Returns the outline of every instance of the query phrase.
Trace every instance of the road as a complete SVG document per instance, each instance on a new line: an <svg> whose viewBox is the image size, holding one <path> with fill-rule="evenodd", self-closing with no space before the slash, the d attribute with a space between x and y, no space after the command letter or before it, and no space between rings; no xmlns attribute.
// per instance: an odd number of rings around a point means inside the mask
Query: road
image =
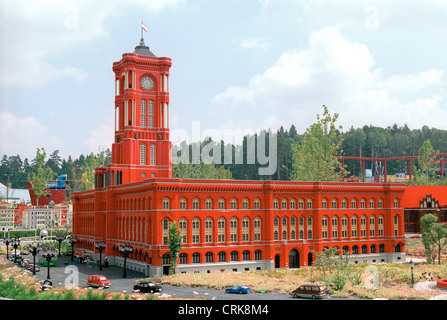
<svg viewBox="0 0 447 320"><path fill-rule="evenodd" d="M87 275L100 274L106 276L108 280L112 283L111 287L103 290L114 292L129 293L133 293L133 286L137 280L145 278L145 274L132 270L126 269L126 278L123 278L123 267L111 266L100 271L98 266L94 263L90 268L86 263L81 264L71 261L71 257L62 256L58 260L58 265L54 267L50 267L50 278L54 287L73 286L87 287ZM167 285L163 285L163 289L161 293L177 298L213 300L266 300L270 301L275 300L299 300L295 298L291 298L288 294L266 293L262 293L252 292L248 294L228 294L221 290L198 287L180 287ZM47 267L40 265L40 271L34 276L38 281L47 279L48 269ZM26 257L32 261L32 255ZM339 300L334 298L326 299L327 300Z"/></svg>

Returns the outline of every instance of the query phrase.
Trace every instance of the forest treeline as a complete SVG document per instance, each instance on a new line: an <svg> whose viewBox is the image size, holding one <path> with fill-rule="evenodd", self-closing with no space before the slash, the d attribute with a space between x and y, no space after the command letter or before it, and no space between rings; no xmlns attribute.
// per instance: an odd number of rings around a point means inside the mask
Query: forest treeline
<svg viewBox="0 0 447 320"><path fill-rule="evenodd" d="M247 164L247 156L250 152L250 142L257 136L245 136L241 145L232 145L226 144L222 141L213 141L209 138L199 143L188 144L184 142L178 147L177 152L189 148L189 162L193 162L193 148L206 149L211 157L215 148L221 148L220 156L222 160L216 166L223 171L214 178L224 178L262 180L290 180L292 169L292 146L301 142L303 134L299 134L293 124L290 128L286 129L282 127L275 132L265 130L261 133L275 135L277 144L276 163L276 169L272 175L259 175L259 168L264 166L257 155ZM347 156L385 157L416 155L426 140L430 140L433 149L440 152L447 152L447 130L443 130L424 126L420 129L411 129L406 125L400 126L396 125L385 128L370 125L359 128L351 127L348 131L341 132L343 139L341 154ZM72 191L81 191L83 173L90 168L99 154L90 153L74 159L70 156L64 160L59 154L59 150L55 150L47 156L44 166L53 169L55 179L62 174L67 174L67 184ZM9 181L11 188L27 188L27 180L29 175L36 167L36 159L21 159L20 155L3 155L0 167L0 182L6 185ZM393 174L400 172L409 172L408 161L403 159L399 160L387 161L387 174ZM353 176L361 176L361 161L345 160L346 170ZM101 152L104 165L110 162L111 155L110 148ZM182 175L182 167L174 164L174 176ZM231 162L224 158L225 151L232 156ZM238 153L243 159L242 163L237 162L235 157ZM365 164L366 168L373 168L373 163L367 161ZM267 137L264 148L268 152L269 139ZM200 169L203 163L198 163L196 169ZM256 143L255 149L259 148Z"/></svg>

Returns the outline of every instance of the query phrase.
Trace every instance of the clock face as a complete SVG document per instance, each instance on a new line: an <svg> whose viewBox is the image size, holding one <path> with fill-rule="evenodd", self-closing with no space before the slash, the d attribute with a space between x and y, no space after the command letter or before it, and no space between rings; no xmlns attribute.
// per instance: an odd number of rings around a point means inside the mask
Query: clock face
<svg viewBox="0 0 447 320"><path fill-rule="evenodd" d="M147 77L143 77L140 82L142 88L146 90L151 90L154 86L154 82L151 77L145 76Z"/></svg>

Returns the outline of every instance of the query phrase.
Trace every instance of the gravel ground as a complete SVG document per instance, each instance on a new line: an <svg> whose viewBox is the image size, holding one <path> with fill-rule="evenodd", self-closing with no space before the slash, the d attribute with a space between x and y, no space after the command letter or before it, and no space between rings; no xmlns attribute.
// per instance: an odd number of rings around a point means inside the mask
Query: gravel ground
<svg viewBox="0 0 447 320"><path fill-rule="evenodd" d="M440 288L436 286L436 281L425 281L423 282L419 282L415 284L414 289L420 291L437 290L441 291L441 294L433 297L429 300L447 300L447 289Z"/></svg>

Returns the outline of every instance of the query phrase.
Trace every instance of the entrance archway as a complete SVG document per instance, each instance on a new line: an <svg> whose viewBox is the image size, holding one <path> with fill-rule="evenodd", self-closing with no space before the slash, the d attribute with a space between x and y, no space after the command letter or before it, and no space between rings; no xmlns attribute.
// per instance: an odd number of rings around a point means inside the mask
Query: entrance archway
<svg viewBox="0 0 447 320"><path fill-rule="evenodd" d="M275 257L275 268L280 268L280 258L279 254L276 254Z"/></svg>
<svg viewBox="0 0 447 320"><path fill-rule="evenodd" d="M309 253L308 256L308 266L311 266L312 265L313 257L312 253Z"/></svg>
<svg viewBox="0 0 447 320"><path fill-rule="evenodd" d="M299 268L299 253L296 249L292 249L289 253L289 268Z"/></svg>

